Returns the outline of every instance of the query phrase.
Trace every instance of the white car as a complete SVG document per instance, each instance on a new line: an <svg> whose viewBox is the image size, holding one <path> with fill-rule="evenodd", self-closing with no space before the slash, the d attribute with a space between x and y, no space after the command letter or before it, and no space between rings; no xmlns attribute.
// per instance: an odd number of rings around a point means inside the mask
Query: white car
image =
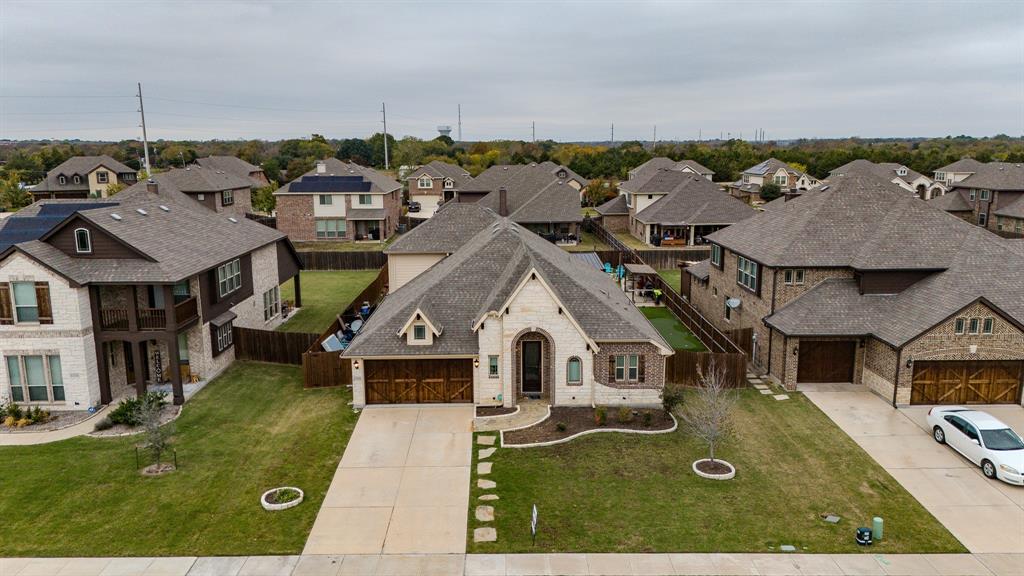
<svg viewBox="0 0 1024 576"><path fill-rule="evenodd" d="M991 479L999 479L1011 484L1024 485L1024 441L1009 426L987 413L959 406L936 406L929 410L927 420L932 429L934 439L939 443L948 444L972 462L980 466L984 475Z"/></svg>

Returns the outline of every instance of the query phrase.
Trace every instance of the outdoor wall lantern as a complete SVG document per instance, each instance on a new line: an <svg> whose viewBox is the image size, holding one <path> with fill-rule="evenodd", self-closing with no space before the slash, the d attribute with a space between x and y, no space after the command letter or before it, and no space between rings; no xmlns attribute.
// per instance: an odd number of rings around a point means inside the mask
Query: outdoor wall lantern
<svg viewBox="0 0 1024 576"><path fill-rule="evenodd" d="M906 362L906 366L907 368L911 368L913 364L913 360L912 358L908 358Z"/></svg>
<svg viewBox="0 0 1024 576"><path fill-rule="evenodd" d="M799 352L799 348L798 347L794 347L793 350L793 355L796 356L797 356Z"/></svg>
<svg viewBox="0 0 1024 576"><path fill-rule="evenodd" d="M480 363L479 358L474 358L473 364L474 366L474 368L479 368Z"/></svg>
<svg viewBox="0 0 1024 576"><path fill-rule="evenodd" d="M354 360L353 361L353 369L358 370L360 365L359 361L360 360L356 359Z"/></svg>

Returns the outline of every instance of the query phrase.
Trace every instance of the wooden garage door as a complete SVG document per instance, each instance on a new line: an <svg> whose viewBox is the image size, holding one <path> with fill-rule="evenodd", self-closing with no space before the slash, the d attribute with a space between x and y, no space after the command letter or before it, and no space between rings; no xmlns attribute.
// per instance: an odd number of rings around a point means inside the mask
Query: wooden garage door
<svg viewBox="0 0 1024 576"><path fill-rule="evenodd" d="M915 361L914 365L911 400L911 404L1015 404L1020 402L1024 362L1018 361Z"/></svg>
<svg viewBox="0 0 1024 576"><path fill-rule="evenodd" d="M426 359L422 360L365 360L365 379L366 402L370 404L437 403L464 403L473 401L473 374L472 361L467 359Z"/></svg>
<svg viewBox="0 0 1024 576"><path fill-rule="evenodd" d="M856 345L856 341L814 341L800 340L798 347L799 353L797 383L844 383L853 382Z"/></svg>

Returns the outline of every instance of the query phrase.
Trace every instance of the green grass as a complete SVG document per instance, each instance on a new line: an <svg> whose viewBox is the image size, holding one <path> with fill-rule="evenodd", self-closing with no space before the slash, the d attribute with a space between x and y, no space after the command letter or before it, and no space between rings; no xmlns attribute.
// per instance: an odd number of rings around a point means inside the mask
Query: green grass
<svg viewBox="0 0 1024 576"><path fill-rule="evenodd" d="M356 271L301 271L302 308L298 313L290 317L278 330L292 332L322 333L333 321L336 315L343 312L357 295L376 278L378 270ZM282 301L294 299L294 282L290 280L281 289Z"/></svg>
<svg viewBox="0 0 1024 576"><path fill-rule="evenodd" d="M296 250L301 252L306 251L328 251L351 252L378 252L384 250L399 238L400 234L395 233L384 242L327 241L294 242Z"/></svg>
<svg viewBox="0 0 1024 576"><path fill-rule="evenodd" d="M789 401L779 402L750 390L743 390L736 411L736 437L718 450L718 456L737 466L737 477L730 481L704 480L691 472L691 462L706 456L706 449L685 432L648 436L617 434L590 435L559 446L524 449L502 448L490 459L495 463L489 478L497 483L495 508L498 542L473 543L474 509L482 491L472 483L467 550L472 553L571 552L768 552L786 543L810 553L919 553L966 552L962 545L903 488L801 394L792 394ZM870 526L873 515L885 518L885 538L868 549L854 543L855 527ZM530 544L530 510L535 503L540 516L536 546ZM818 516L822 513L836 513L843 518L837 526L825 523Z"/></svg>
<svg viewBox="0 0 1024 576"><path fill-rule="evenodd" d="M667 308L659 307L640 307L639 310L646 316L673 348L694 351L706 351L705 347L696 336L691 333Z"/></svg>
<svg viewBox="0 0 1024 576"><path fill-rule="evenodd" d="M605 243L592 233L588 232L581 232L578 244L574 246L564 246L563 248L571 252L587 252L611 250L611 247Z"/></svg>
<svg viewBox="0 0 1024 576"><path fill-rule="evenodd" d="M681 275L682 271L678 268L673 270L659 270L658 273L676 292L679 292L681 287Z"/></svg>
<svg viewBox="0 0 1024 576"><path fill-rule="evenodd" d="M644 243L628 232L613 232L613 233L617 239L629 247L635 250L650 250L655 248Z"/></svg>
<svg viewBox="0 0 1024 576"><path fill-rule="evenodd" d="M594 207L581 207L581 215L585 217L589 216L593 218L601 216Z"/></svg>
<svg viewBox="0 0 1024 576"><path fill-rule="evenodd" d="M102 439L80 437L47 445L0 448L0 556L128 556L300 554L357 418L346 405L352 396L345 388L302 390L301 368L280 365L238 362L188 402L175 425L174 447L177 451L179 470L160 477L142 477L136 469L135 448L142 436ZM294 509L274 513L263 511L258 500L265 490L287 484L305 490L305 501Z"/></svg>

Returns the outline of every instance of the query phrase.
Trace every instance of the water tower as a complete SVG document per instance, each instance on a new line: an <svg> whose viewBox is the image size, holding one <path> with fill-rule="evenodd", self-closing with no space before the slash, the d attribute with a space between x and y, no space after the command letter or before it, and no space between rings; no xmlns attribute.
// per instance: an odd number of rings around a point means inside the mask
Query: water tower
<svg viewBox="0 0 1024 576"><path fill-rule="evenodd" d="M440 135L443 136L449 137L452 130L451 126L447 125L438 125L437 129Z"/></svg>

